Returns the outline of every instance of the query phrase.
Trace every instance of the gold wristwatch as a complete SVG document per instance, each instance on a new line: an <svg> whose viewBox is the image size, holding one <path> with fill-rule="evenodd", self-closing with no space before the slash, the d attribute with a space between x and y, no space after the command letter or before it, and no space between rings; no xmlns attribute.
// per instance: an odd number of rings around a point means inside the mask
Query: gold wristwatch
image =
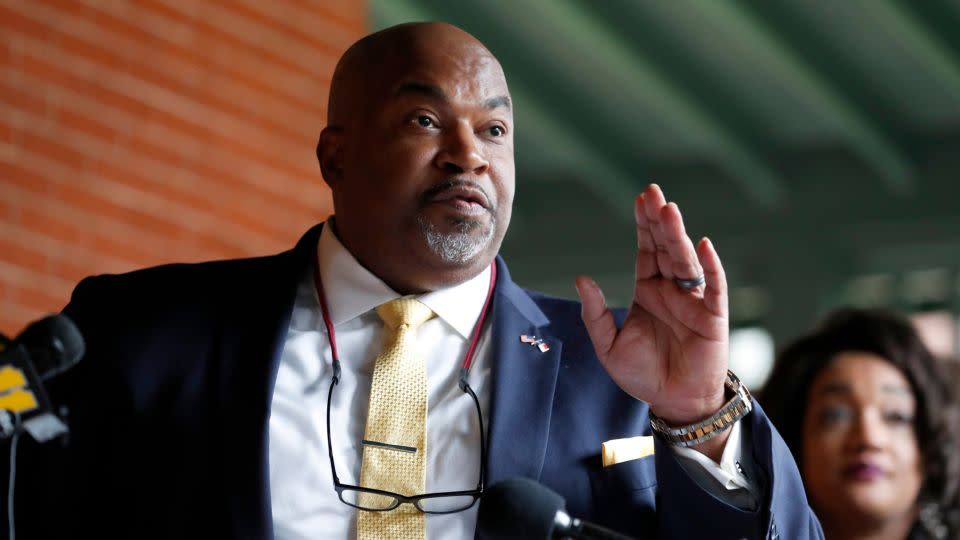
<svg viewBox="0 0 960 540"><path fill-rule="evenodd" d="M667 442L673 445L683 447L690 447L699 445L719 435L730 428L739 420L748 414L752 409L752 401L750 393L746 387L733 372L728 370L724 385L727 392L733 395L722 408L707 419L688 425L677 427L670 426L661 418L650 412L651 427L655 433Z"/></svg>

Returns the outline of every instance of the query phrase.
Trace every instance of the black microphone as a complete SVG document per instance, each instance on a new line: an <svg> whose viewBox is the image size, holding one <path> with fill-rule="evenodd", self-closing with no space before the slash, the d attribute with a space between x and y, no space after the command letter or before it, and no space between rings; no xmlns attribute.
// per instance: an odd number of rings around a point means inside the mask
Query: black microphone
<svg viewBox="0 0 960 540"><path fill-rule="evenodd" d="M39 442L45 442L67 432L67 426L53 411L43 382L61 373L76 364L84 355L85 343L77 327L67 316L61 314L48 316L32 323L15 339L0 348L0 410L6 414L0 414L0 438L10 437L21 426ZM14 416L19 417L19 422L11 421Z"/></svg>
<svg viewBox="0 0 960 540"><path fill-rule="evenodd" d="M577 540L633 540L632 538L599 526L572 517L565 512L565 500L558 494L533 480L518 477L499 482L484 492L479 509L478 526L481 536L497 539L556 539L571 538Z"/></svg>

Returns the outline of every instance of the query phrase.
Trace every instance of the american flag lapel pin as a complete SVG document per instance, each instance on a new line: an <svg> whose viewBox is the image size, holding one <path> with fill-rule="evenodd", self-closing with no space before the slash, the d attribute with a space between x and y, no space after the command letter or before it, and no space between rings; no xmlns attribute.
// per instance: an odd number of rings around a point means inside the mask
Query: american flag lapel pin
<svg viewBox="0 0 960 540"><path fill-rule="evenodd" d="M539 349L542 354L550 350L549 346L544 340L536 336L520 335L520 342L526 343Z"/></svg>

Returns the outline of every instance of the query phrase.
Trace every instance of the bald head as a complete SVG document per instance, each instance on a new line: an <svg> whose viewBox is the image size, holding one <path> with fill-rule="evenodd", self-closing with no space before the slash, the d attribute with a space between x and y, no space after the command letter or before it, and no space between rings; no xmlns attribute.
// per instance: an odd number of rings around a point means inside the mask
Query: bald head
<svg viewBox="0 0 960 540"><path fill-rule="evenodd" d="M357 261L398 292L413 294L465 282L490 265L500 246L510 219L514 188L512 105L503 70L489 50L468 33L444 23L415 23L392 27L361 39L346 52L336 67L331 86L327 125L322 132L317 150L323 176L333 194L336 234Z"/></svg>
<svg viewBox="0 0 960 540"><path fill-rule="evenodd" d="M428 66L439 53L458 64L482 63L493 69L503 78L503 71L493 54L477 39L458 27L443 22L417 22L393 26L369 35L356 42L343 54L334 71L328 102L328 125L345 126L368 110L371 104L386 98L383 93L390 90L391 82L408 73L414 68Z"/></svg>

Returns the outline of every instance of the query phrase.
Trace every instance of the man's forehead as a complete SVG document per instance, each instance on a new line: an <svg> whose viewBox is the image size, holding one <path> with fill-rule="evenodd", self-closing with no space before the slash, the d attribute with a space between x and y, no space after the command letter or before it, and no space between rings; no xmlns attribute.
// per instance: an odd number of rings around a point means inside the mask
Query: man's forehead
<svg viewBox="0 0 960 540"><path fill-rule="evenodd" d="M414 94L418 94L451 100L480 101L509 96L506 80L499 62L485 49L480 50L472 49L461 51L429 51L406 55L404 61L392 75L391 80L385 85L392 97Z"/></svg>
<svg viewBox="0 0 960 540"><path fill-rule="evenodd" d="M490 51L474 37L460 29L444 23L414 23L390 28L366 37L351 46L338 63L331 86L328 108L328 123L347 125L396 100L410 95L409 89L432 90L421 95L442 98L453 104L505 107L509 104L509 93L502 67Z"/></svg>

